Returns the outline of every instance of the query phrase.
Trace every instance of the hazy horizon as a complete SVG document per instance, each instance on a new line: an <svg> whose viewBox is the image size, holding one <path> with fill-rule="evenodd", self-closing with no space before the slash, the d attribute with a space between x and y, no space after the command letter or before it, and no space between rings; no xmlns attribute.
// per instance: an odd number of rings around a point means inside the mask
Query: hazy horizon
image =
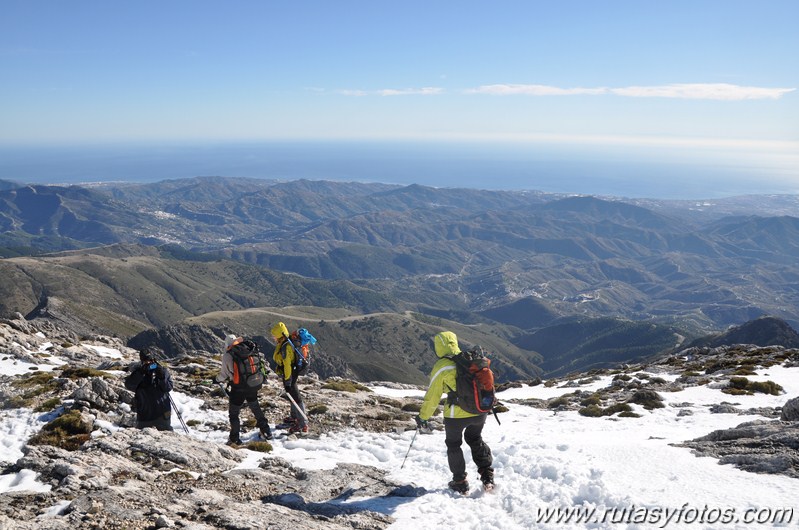
<svg viewBox="0 0 799 530"><path fill-rule="evenodd" d="M665 199L701 199L753 194L799 194L799 185L792 185L781 168L767 165L746 167L740 154L727 160L702 154L702 159L691 162L673 156L676 148L639 146L632 153L629 147L607 144L593 147L554 143L405 142L307 141L271 142L121 144L41 147L35 146L0 147L0 178L28 184L75 184L112 181L145 182L203 176L241 177L293 180L299 179L372 182L403 185L419 184L437 187L458 187L503 190L520 190Z"/></svg>

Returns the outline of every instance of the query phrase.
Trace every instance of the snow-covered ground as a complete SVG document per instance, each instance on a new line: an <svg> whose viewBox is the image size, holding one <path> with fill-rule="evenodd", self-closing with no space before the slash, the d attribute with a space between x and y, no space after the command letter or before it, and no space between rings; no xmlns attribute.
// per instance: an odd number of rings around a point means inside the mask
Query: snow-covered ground
<svg viewBox="0 0 799 530"><path fill-rule="evenodd" d="M275 439L273 453L307 469L330 469L341 461L370 465L389 471L391 479L424 487L428 492L420 497L352 498L342 501L391 515L396 520L391 529L443 528L472 529L581 528L712 528L795 527L799 522L799 480L781 476L749 473L670 445L760 418L733 414L710 414L709 406L723 401L737 403L739 408L780 406L799 393L799 368L772 367L748 379L776 381L787 390L783 395L730 396L704 386L662 394L667 407L651 411L635 408L642 418L587 418L575 412L554 412L513 403L500 417L501 425L489 416L483 437L493 451L497 488L491 495L479 490L475 466L468 462L473 491L467 496L454 496L446 488L449 477L442 431L414 437L414 431L380 434L354 430L314 438ZM25 409L0 411L0 460L11 463L21 456L22 441L39 429L47 418ZM173 398L184 420L227 421L227 411L201 410L199 400L174 391ZM510 389L500 395L501 400L554 397L576 389L539 386ZM46 489L31 472L0 476L0 492ZM227 432L205 431L190 427L190 435L211 442L224 443ZM389 396L423 394L372 386L373 391ZM607 385L610 379L599 379L578 388L589 391ZM241 466L254 468L263 454L254 452ZM9 360L0 360L1 373L19 373ZM678 416L677 403L694 414ZM182 426L173 414L174 428L180 433ZM118 428L108 423L105 430Z"/></svg>

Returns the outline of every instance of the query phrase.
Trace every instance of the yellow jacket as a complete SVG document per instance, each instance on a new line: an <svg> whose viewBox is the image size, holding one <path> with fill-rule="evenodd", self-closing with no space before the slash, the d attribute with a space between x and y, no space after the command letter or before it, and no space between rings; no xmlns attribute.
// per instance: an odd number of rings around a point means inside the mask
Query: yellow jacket
<svg viewBox="0 0 799 530"><path fill-rule="evenodd" d="M284 382L291 379L293 367L295 363L297 354L292 344L288 339L289 335L288 329L283 322L279 322L271 329L271 333L276 342L276 346L273 355L273 359L278 367L280 369L282 368ZM275 373L280 373L279 369Z"/></svg>
<svg viewBox="0 0 799 530"><path fill-rule="evenodd" d="M446 357L460 353L456 335L448 330L436 335L434 339L436 353L439 359L432 368L429 387L424 397L424 401L418 416L423 420L427 420L432 416L440 402L442 395L455 391L457 369L454 361ZM466 412L456 404L445 403L443 418L460 418L473 417L479 415Z"/></svg>

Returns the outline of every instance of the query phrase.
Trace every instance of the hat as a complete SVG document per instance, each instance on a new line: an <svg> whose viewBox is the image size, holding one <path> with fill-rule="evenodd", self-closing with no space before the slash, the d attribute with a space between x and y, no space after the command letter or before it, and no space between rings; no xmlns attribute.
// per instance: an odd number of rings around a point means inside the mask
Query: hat
<svg viewBox="0 0 799 530"><path fill-rule="evenodd" d="M140 362L144 363L153 360L153 356L151 352L147 349L146 348L139 351Z"/></svg>
<svg viewBox="0 0 799 530"><path fill-rule="evenodd" d="M435 351L438 357L442 357L454 355L460 353L457 337L452 331L444 331L437 334L434 338Z"/></svg>
<svg viewBox="0 0 799 530"><path fill-rule="evenodd" d="M289 336L289 332L287 327L283 322L279 322L273 326L270 331L273 337L277 339L283 338L287 338Z"/></svg>
<svg viewBox="0 0 799 530"><path fill-rule="evenodd" d="M237 339L240 343L242 341L237 336L232 334L228 334L225 338L225 345L226 349L230 349L237 341Z"/></svg>

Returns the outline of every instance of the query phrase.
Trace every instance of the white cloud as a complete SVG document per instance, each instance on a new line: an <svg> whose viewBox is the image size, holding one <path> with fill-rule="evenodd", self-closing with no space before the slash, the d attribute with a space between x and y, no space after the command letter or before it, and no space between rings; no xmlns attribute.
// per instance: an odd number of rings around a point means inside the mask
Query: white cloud
<svg viewBox="0 0 799 530"><path fill-rule="evenodd" d="M612 93L623 96L638 97L659 97L689 99L734 100L759 99L779 99L784 95L796 90L795 88L771 88L740 86L736 85L719 83L713 84L698 84L674 84L658 86L635 86L616 89L612 89Z"/></svg>
<svg viewBox="0 0 799 530"><path fill-rule="evenodd" d="M501 84L495 84L493 85L485 85L477 88L465 90L466 93L474 94L507 95L554 96L561 95L599 95L609 93L609 89L603 87L595 88L565 88L543 85Z"/></svg>
<svg viewBox="0 0 799 530"><path fill-rule="evenodd" d="M341 90L339 93L346 96L358 96L358 97L374 95L385 96L425 95L436 95L444 93L444 89L437 87L423 87L421 88L391 89L382 89L373 91L357 90Z"/></svg>
<svg viewBox="0 0 799 530"><path fill-rule="evenodd" d="M626 97L653 97L687 99L698 99L730 101L752 99L778 99L788 93L795 91L795 88L776 88L750 87L719 83L695 83L693 84L676 84L653 86L634 86L618 88L599 87L593 88L566 88L544 85L502 84L486 85L466 90L465 93L472 94L507 95L552 96L587 95L614 95Z"/></svg>
<svg viewBox="0 0 799 530"><path fill-rule="evenodd" d="M417 89L412 88L408 89L388 89L380 90L379 94L384 96L407 95L435 95L443 93L443 89L435 87L425 87Z"/></svg>

